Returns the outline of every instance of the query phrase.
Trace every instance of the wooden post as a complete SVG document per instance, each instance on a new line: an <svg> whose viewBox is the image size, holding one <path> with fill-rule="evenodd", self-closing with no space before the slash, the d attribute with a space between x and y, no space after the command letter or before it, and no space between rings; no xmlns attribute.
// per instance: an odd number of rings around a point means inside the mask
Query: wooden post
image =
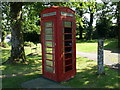
<svg viewBox="0 0 120 90"><path fill-rule="evenodd" d="M103 58L104 60L104 55L103 51L104 47L103 49L104 45L104 40L100 39L99 41L98 39L98 74L104 74L104 67L103 64L104 66Z"/></svg>

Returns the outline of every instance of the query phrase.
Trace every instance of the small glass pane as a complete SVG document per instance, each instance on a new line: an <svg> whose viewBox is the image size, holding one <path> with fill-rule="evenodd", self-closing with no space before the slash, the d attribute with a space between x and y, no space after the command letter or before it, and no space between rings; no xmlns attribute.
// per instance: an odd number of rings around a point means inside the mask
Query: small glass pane
<svg viewBox="0 0 120 90"><path fill-rule="evenodd" d="M46 54L46 59L54 60L53 59L53 55L49 54Z"/></svg>
<svg viewBox="0 0 120 90"><path fill-rule="evenodd" d="M61 12L61 15L69 16L73 17L74 15L71 13Z"/></svg>
<svg viewBox="0 0 120 90"><path fill-rule="evenodd" d="M71 22L67 21L64 22L64 27L71 27L72 26Z"/></svg>
<svg viewBox="0 0 120 90"><path fill-rule="evenodd" d="M53 33L52 28L46 28L45 30L45 34L52 34Z"/></svg>
<svg viewBox="0 0 120 90"><path fill-rule="evenodd" d="M46 53L53 53L53 48L46 48Z"/></svg>
<svg viewBox="0 0 120 90"><path fill-rule="evenodd" d="M45 27L53 27L52 22L45 22Z"/></svg>
<svg viewBox="0 0 120 90"><path fill-rule="evenodd" d="M46 47L53 47L53 42L47 41L46 42Z"/></svg>
<svg viewBox="0 0 120 90"><path fill-rule="evenodd" d="M48 66L45 66L45 71L49 72L53 72L53 68Z"/></svg>
<svg viewBox="0 0 120 90"><path fill-rule="evenodd" d="M53 66L53 61L50 61L46 60L46 65L51 66Z"/></svg>
<svg viewBox="0 0 120 90"><path fill-rule="evenodd" d="M49 13L43 14L43 17L51 16L56 15L56 12L53 12Z"/></svg>
<svg viewBox="0 0 120 90"><path fill-rule="evenodd" d="M52 40L53 38L53 36L51 35L45 35L45 40Z"/></svg>

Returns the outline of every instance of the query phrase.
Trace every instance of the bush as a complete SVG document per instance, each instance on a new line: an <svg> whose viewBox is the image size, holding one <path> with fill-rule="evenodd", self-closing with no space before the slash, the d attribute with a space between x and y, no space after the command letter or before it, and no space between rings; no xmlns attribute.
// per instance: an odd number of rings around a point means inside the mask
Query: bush
<svg viewBox="0 0 120 90"><path fill-rule="evenodd" d="M32 42L24 42L24 46L34 46L34 43Z"/></svg>
<svg viewBox="0 0 120 90"><path fill-rule="evenodd" d="M24 33L24 41L36 43L36 42L40 42L40 34L36 34L38 33L35 31L31 32Z"/></svg>
<svg viewBox="0 0 120 90"><path fill-rule="evenodd" d="M6 48L11 46L9 44L5 42L1 42L0 45L0 46Z"/></svg>

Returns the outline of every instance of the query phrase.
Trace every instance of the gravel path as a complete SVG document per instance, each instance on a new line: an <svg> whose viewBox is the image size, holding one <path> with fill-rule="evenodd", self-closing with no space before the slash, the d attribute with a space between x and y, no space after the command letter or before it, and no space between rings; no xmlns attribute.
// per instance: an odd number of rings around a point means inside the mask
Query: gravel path
<svg viewBox="0 0 120 90"><path fill-rule="evenodd" d="M111 53L111 51L105 50L104 51L104 64L107 65L117 64L118 62L118 57L120 54L118 53ZM92 60L97 61L97 52L92 52L88 53L76 51L76 54L81 56L84 57L88 58Z"/></svg>
<svg viewBox="0 0 120 90"><path fill-rule="evenodd" d="M104 64L110 67L110 68L118 70L119 73L120 71L120 60L119 62L120 58L120 53L112 53L112 52L108 50L104 50ZM76 51L76 54L81 56L84 57L85 57L91 60L97 61L97 52L92 52L88 53Z"/></svg>

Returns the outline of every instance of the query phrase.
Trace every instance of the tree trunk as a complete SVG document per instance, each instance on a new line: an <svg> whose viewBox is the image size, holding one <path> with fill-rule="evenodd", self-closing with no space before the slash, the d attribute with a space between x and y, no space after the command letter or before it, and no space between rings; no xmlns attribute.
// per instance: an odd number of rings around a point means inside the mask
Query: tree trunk
<svg viewBox="0 0 120 90"><path fill-rule="evenodd" d="M25 57L24 46L23 33L21 25L22 27L22 12L21 14L22 10L22 4L24 3L18 2L13 2L15 3L10 3L11 10L10 14L11 12L11 20L12 18L11 23L11 29L12 27L11 33L12 39L11 37L12 46L11 53L10 62L13 63L21 62L24 63L25 61Z"/></svg>
<svg viewBox="0 0 120 90"><path fill-rule="evenodd" d="M117 4L118 13L117 18L117 23L118 35L118 47L120 51L120 0Z"/></svg>
<svg viewBox="0 0 120 90"><path fill-rule="evenodd" d="M82 36L83 32L83 27L81 26L79 26L79 38L78 39L80 40L84 38ZM79 23L79 25L80 25L80 24Z"/></svg>
<svg viewBox="0 0 120 90"><path fill-rule="evenodd" d="M93 20L93 13L90 13L90 21L88 31L86 40L88 40L92 39L92 35L93 27L92 28Z"/></svg>
<svg viewBox="0 0 120 90"><path fill-rule="evenodd" d="M79 22L79 39L78 37L79 40L84 38L82 36L83 32L83 28L80 24ZM81 19L83 15L83 11L82 8L83 4L81 2L80 4L81 8L79 8L80 10L79 14L80 16Z"/></svg>

